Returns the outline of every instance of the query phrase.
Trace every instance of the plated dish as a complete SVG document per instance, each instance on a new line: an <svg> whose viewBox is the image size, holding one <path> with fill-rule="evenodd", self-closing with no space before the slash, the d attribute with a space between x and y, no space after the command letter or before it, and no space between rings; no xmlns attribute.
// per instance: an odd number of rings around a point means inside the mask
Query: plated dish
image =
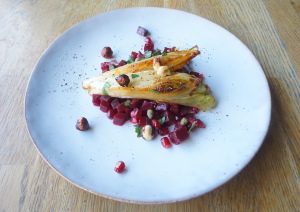
<svg viewBox="0 0 300 212"><path fill-rule="evenodd" d="M267 132L270 120L271 102L268 84L264 73L256 59L246 46L233 35L221 27L200 17L180 11L160 8L128 8L107 12L90 18L72 27L55 40L42 55L33 72L27 89L25 105L27 125L33 141L39 151L52 168L68 180L83 189L102 196L122 201L140 203L165 203L181 201L202 195L216 188L229 180L248 164L260 147ZM107 45L115 49L113 58L120 60L128 57L128 52L133 49L140 50L143 46L143 38L135 33L138 26L143 26L151 32L151 39L155 42L157 47L176 46L185 49L195 45L199 46L201 55L193 60L191 67L204 74L206 82L210 85L217 103L216 108L198 114L199 118L205 122L206 128L192 134L187 141L168 149L163 148L157 140L145 141L136 137L132 124L128 123L121 127L113 125L98 108L92 105L91 98L82 88L81 82L102 72L99 64L105 61L100 54L102 48ZM83 115L90 122L90 130L82 132L75 129L76 120ZM121 174L114 172L115 163L121 160L126 162L126 170Z"/></svg>

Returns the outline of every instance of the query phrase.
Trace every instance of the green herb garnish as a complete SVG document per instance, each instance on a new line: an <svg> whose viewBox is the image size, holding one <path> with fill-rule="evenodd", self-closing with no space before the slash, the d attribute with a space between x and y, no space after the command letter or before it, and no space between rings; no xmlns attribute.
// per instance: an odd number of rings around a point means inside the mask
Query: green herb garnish
<svg viewBox="0 0 300 212"><path fill-rule="evenodd" d="M152 56L156 56L160 55L159 51L157 51L153 53Z"/></svg>
<svg viewBox="0 0 300 212"><path fill-rule="evenodd" d="M167 54L168 53L164 52L163 51L162 56L166 56Z"/></svg>
<svg viewBox="0 0 300 212"><path fill-rule="evenodd" d="M188 132L190 133L191 130L195 127L196 121L194 121L191 126Z"/></svg>
<svg viewBox="0 0 300 212"><path fill-rule="evenodd" d="M108 88L110 88L111 85L107 82L105 82L103 87L102 90L102 94L108 96L109 96L106 91L105 89Z"/></svg>
<svg viewBox="0 0 300 212"><path fill-rule="evenodd" d="M139 77L139 75L135 74L131 74L131 76L133 79Z"/></svg>
<svg viewBox="0 0 300 212"><path fill-rule="evenodd" d="M131 106L129 105L130 101L131 100L126 100L124 104L126 105L124 106Z"/></svg>
<svg viewBox="0 0 300 212"><path fill-rule="evenodd" d="M116 68L112 65L109 65L109 70L115 69Z"/></svg>
<svg viewBox="0 0 300 212"><path fill-rule="evenodd" d="M145 52L144 56L146 57L144 58L150 58L152 54L152 51L149 51Z"/></svg>
<svg viewBox="0 0 300 212"><path fill-rule="evenodd" d="M161 93L152 89L148 90L157 94Z"/></svg>
<svg viewBox="0 0 300 212"><path fill-rule="evenodd" d="M163 117L157 121L161 124L163 124L165 121L166 117Z"/></svg>
<svg viewBox="0 0 300 212"><path fill-rule="evenodd" d="M142 137L142 132L141 131L142 129L143 128L138 125L134 125L135 129L135 133L137 133L137 137Z"/></svg>
<svg viewBox="0 0 300 212"><path fill-rule="evenodd" d="M126 62L128 63L132 63L135 62L130 55L129 58Z"/></svg>

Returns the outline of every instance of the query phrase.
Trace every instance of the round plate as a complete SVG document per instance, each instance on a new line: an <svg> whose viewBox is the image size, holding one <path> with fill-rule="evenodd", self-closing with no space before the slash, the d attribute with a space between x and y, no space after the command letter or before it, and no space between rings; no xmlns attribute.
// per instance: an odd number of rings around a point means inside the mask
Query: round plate
<svg viewBox="0 0 300 212"><path fill-rule="evenodd" d="M261 145L269 127L271 105L269 87L263 71L252 53L233 35L221 27L200 17L180 11L160 8L129 8L107 12L90 18L72 27L53 42L40 58L32 74L28 87L25 104L27 125L33 141L44 158L57 172L76 185L95 194L122 201L144 203L164 203L181 201L205 194L223 184L239 172L253 157ZM122 127L116 126L96 107L92 105L91 98L81 87L82 81L101 73L100 64L106 60L99 55L104 45L113 48L115 60L127 59L131 51L142 51L145 38L135 33L139 25L148 29L156 48L177 46L184 50L198 44L202 53L191 62L192 69L204 74L206 83L210 85L218 105L213 110L198 113L198 117L206 124L206 128L191 133L190 138L179 145L174 145L169 149L163 148L158 137L153 142L137 138L132 123L127 123ZM87 117L92 128L84 133L75 129L76 120L82 116ZM121 174L114 172L114 166L119 159L126 163L126 171Z"/></svg>

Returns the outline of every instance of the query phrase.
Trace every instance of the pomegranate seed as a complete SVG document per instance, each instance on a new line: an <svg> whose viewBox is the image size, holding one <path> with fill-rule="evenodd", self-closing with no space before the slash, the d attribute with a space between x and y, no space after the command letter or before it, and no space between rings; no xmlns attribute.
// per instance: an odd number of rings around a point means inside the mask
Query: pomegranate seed
<svg viewBox="0 0 300 212"><path fill-rule="evenodd" d="M115 170L117 173L122 173L124 171L125 167L125 163L123 161L119 161L116 163Z"/></svg>
<svg viewBox="0 0 300 212"><path fill-rule="evenodd" d="M152 122L153 127L157 129L159 129L161 125L159 121L155 119L153 119Z"/></svg>
<svg viewBox="0 0 300 212"><path fill-rule="evenodd" d="M171 147L171 143L168 137L165 137L161 138L161 143L164 148L170 148Z"/></svg>
<svg viewBox="0 0 300 212"><path fill-rule="evenodd" d="M193 107L192 109L195 114L199 113L200 110L196 107Z"/></svg>

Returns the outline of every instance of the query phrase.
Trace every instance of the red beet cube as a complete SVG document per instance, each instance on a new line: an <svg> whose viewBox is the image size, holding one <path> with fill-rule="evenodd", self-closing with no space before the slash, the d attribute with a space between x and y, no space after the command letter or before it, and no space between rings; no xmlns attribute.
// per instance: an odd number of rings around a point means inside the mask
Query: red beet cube
<svg viewBox="0 0 300 212"><path fill-rule="evenodd" d="M122 103L116 106L116 107L119 113L120 112L129 113L130 111L130 107L125 105L125 102L122 102Z"/></svg>
<svg viewBox="0 0 300 212"><path fill-rule="evenodd" d="M143 58L145 58L144 54L143 54L139 51L137 55L137 57L138 59Z"/></svg>
<svg viewBox="0 0 300 212"><path fill-rule="evenodd" d="M103 103L101 102L106 102L110 103L113 99L114 98L104 95L103 94L100 98L101 105Z"/></svg>
<svg viewBox="0 0 300 212"><path fill-rule="evenodd" d="M179 109L179 115L181 116L185 116L188 112L188 107L186 106L181 106Z"/></svg>
<svg viewBox="0 0 300 212"><path fill-rule="evenodd" d="M164 136L168 134L169 134L169 130L167 126L162 126L158 131L158 133L160 136Z"/></svg>
<svg viewBox="0 0 300 212"><path fill-rule="evenodd" d="M181 126L180 122L176 122L173 130L177 130L183 127L186 127L182 125Z"/></svg>
<svg viewBox="0 0 300 212"><path fill-rule="evenodd" d="M124 60L121 60L116 67L116 68L119 67L126 65L128 63Z"/></svg>
<svg viewBox="0 0 300 212"><path fill-rule="evenodd" d="M130 115L131 117L136 119L140 119L140 118L142 115L142 111L140 109L136 108L135 108L131 111Z"/></svg>
<svg viewBox="0 0 300 212"><path fill-rule="evenodd" d="M139 108L142 102L141 99L132 99L129 104L131 106L129 107L135 108Z"/></svg>
<svg viewBox="0 0 300 212"><path fill-rule="evenodd" d="M165 117L165 123L168 125L174 124L176 121L175 115L171 112L169 111L165 111L164 115Z"/></svg>
<svg viewBox="0 0 300 212"><path fill-rule="evenodd" d="M139 26L137 30L137 34L141 35L142 36L146 36L148 34L148 30L140 26Z"/></svg>
<svg viewBox="0 0 300 212"><path fill-rule="evenodd" d="M130 58L131 57L134 62L137 57L138 53L136 52L131 52Z"/></svg>
<svg viewBox="0 0 300 212"><path fill-rule="evenodd" d="M105 71L109 71L109 65L105 64L106 63L101 63L101 67L102 73L107 72Z"/></svg>
<svg viewBox="0 0 300 212"><path fill-rule="evenodd" d="M141 110L144 112L148 110L149 109L153 109L154 107L154 106L151 102L145 101L144 101L141 107Z"/></svg>
<svg viewBox="0 0 300 212"><path fill-rule="evenodd" d="M144 46L144 52L151 51L151 52L154 51L154 44L152 44L146 43Z"/></svg>
<svg viewBox="0 0 300 212"><path fill-rule="evenodd" d="M101 101L100 108L101 111L105 113L107 113L110 108L110 103L107 101Z"/></svg>
<svg viewBox="0 0 300 212"><path fill-rule="evenodd" d="M116 99L113 99L111 103L111 106L114 110L120 103L120 102L118 98L114 98Z"/></svg>
<svg viewBox="0 0 300 212"><path fill-rule="evenodd" d="M165 111L169 110L169 104L164 102L159 102L156 106L155 110L158 111Z"/></svg>
<svg viewBox="0 0 300 212"><path fill-rule="evenodd" d="M120 126L122 126L128 119L128 115L126 113L122 113L118 112L114 117L113 120L113 124Z"/></svg>
<svg viewBox="0 0 300 212"><path fill-rule="evenodd" d="M97 94L93 94L92 97L92 101L94 106L100 106L100 102L101 104L100 99L102 95Z"/></svg>
<svg viewBox="0 0 300 212"><path fill-rule="evenodd" d="M169 110L174 114L178 114L179 112L179 108L178 104L170 104L170 106Z"/></svg>
<svg viewBox="0 0 300 212"><path fill-rule="evenodd" d="M117 109L114 109L110 108L107 113L107 117L112 120L117 113L118 112Z"/></svg>
<svg viewBox="0 0 300 212"><path fill-rule="evenodd" d="M179 129L177 129L171 132L168 136L171 142L177 145L181 143L185 140L189 138L189 134L187 129L186 127L182 127Z"/></svg>
<svg viewBox="0 0 300 212"><path fill-rule="evenodd" d="M151 125L152 122L151 119L150 119L146 116L141 116L139 120L138 121L138 125L141 127L143 127L147 125Z"/></svg>

